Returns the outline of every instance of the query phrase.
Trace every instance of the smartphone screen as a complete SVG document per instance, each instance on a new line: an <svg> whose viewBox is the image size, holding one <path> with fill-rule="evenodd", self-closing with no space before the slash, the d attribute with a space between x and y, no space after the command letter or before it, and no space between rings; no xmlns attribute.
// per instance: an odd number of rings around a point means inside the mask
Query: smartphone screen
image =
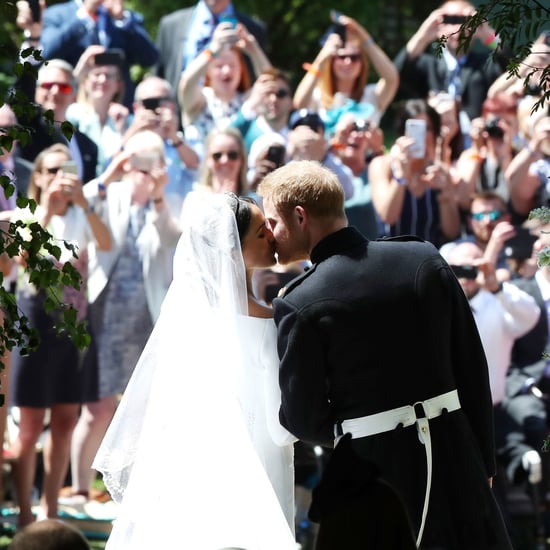
<svg viewBox="0 0 550 550"><path fill-rule="evenodd" d="M149 153L138 153L131 157L130 162L133 169L146 173L150 173L158 164L159 159L157 154Z"/></svg>
<svg viewBox="0 0 550 550"><path fill-rule="evenodd" d="M405 123L405 135L415 141L410 148L412 158L424 158L426 151L426 131L427 125L425 120L419 119L407 119Z"/></svg>

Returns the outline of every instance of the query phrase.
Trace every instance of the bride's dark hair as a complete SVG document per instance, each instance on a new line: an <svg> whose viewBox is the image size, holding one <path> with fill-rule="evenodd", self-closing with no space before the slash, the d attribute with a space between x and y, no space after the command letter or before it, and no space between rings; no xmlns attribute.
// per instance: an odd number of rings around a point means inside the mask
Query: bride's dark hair
<svg viewBox="0 0 550 550"><path fill-rule="evenodd" d="M227 191L226 195L228 203L234 214L236 219L239 238L242 246L243 238L249 229L252 213L250 205L257 203L250 197L240 197L233 193Z"/></svg>

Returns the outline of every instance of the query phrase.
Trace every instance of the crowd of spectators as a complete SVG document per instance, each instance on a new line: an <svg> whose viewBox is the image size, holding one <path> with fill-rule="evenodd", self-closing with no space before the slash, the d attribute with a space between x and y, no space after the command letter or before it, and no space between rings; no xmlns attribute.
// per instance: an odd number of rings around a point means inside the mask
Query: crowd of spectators
<svg viewBox="0 0 550 550"><path fill-rule="evenodd" d="M533 436L546 436L545 392L524 408L516 404L526 389L508 389L508 372L550 389L550 372L540 355L527 357L515 343L549 322L546 304L550 277L547 269L532 267L544 230L525 223L530 210L550 203L550 118L547 105L534 113L530 107L542 95L536 73L524 87L525 68L513 79L506 75L506 47L486 21L477 29L467 52L459 47L459 27L475 8L465 0L447 0L427 17L392 61L362 20L338 14L313 60L303 60L305 72L295 90L284 67L273 67L265 48L269 30L260 22L238 11L229 0L203 0L161 18L156 41L148 35L141 15L125 7L123 0L71 0L41 9L37 19L26 0L19 1L17 23L24 33L23 46L35 46L46 59L30 92L39 106L33 121L19 121L32 127L33 140L0 160L0 172L10 172L19 194L27 195L29 174L48 199L43 224L56 235L80 242L85 257L92 346L80 357L58 366L49 383L65 388L72 376L82 389L79 395L42 397L36 405L9 394L10 405L50 408L71 405L63 434L73 433L76 407L81 411L71 444L72 489L62 498L91 499L90 464L154 322L171 277L171 260L179 233L180 212L188 194L230 192L252 196L265 174L292 160L315 160L335 171L344 190L349 221L371 239L411 234L435 244L453 267L472 305L489 361L503 471L511 484L525 479L537 465L536 459L522 460L527 452L540 450ZM38 414L23 446L27 416L23 414L22 437L7 451L23 465L43 418ZM534 44L528 60L530 67L546 67L550 62L550 34L543 33ZM19 526L31 523L29 472L20 473L19 501L26 504ZM22 216L12 201L0 199L3 220ZM57 223L76 209L83 229ZM62 486L62 475L56 471L56 486L46 477L47 498ZM130 78L130 66L140 65L147 74L137 83ZM77 130L69 140L59 128L68 119ZM53 110L53 131L45 127L42 112ZM441 36L447 37L440 57L431 44ZM56 507L43 501L45 516L57 517ZM23 293L28 285L12 275L11 284ZM74 161L75 174L68 174L60 160ZM524 288L530 278L537 281L540 293ZM16 123L7 105L0 113L10 117L5 126ZM549 345L546 331L539 345L541 354ZM537 428L528 433L524 427L535 416ZM57 194L63 194L62 208L54 205ZM21 378L24 362L11 372ZM282 282L280 268L269 275ZM51 154L64 157L50 164ZM507 429L512 417L516 431ZM75 195L74 185L84 190Z"/></svg>

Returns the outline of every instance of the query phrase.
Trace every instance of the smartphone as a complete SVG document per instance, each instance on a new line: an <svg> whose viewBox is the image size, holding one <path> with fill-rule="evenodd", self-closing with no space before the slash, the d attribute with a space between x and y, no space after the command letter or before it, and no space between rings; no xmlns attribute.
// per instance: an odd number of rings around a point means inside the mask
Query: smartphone
<svg viewBox="0 0 550 550"><path fill-rule="evenodd" d="M41 18L41 6L40 8L39 0L27 0L31 9L32 19L33 22L40 22Z"/></svg>
<svg viewBox="0 0 550 550"><path fill-rule="evenodd" d="M150 173L158 164L159 158L156 153L136 153L131 157L130 162L131 167L136 170L146 173Z"/></svg>
<svg viewBox="0 0 550 550"><path fill-rule="evenodd" d="M120 49L111 49L104 52L95 55L94 62L96 66L103 65L111 65L120 66L123 64L125 57L124 51Z"/></svg>
<svg viewBox="0 0 550 550"><path fill-rule="evenodd" d="M71 174L78 175L78 167L76 162L71 160L67 160L67 161L62 162L61 167L62 172L66 174Z"/></svg>
<svg viewBox="0 0 550 550"><path fill-rule="evenodd" d="M339 23L340 18L343 14L340 12L334 9L331 9L330 12L330 20L334 23Z"/></svg>
<svg viewBox="0 0 550 550"><path fill-rule="evenodd" d="M286 148L282 145L276 144L269 147L267 152L266 159L274 163L278 167L282 166L285 162Z"/></svg>
<svg viewBox="0 0 550 550"><path fill-rule="evenodd" d="M141 101L142 104L145 109L149 110L156 111L156 109L160 107L161 103L161 98L155 97L151 98L146 98Z"/></svg>
<svg viewBox="0 0 550 550"><path fill-rule="evenodd" d="M333 25L332 32L333 32L339 35L341 39L343 44L345 45L346 41L346 26L342 24L336 23Z"/></svg>
<svg viewBox="0 0 550 550"><path fill-rule="evenodd" d="M462 15L450 15L446 14L444 15L443 16L443 23L446 24L461 25L466 21L467 17Z"/></svg>
<svg viewBox="0 0 550 550"><path fill-rule="evenodd" d="M238 23L238 19L236 17L232 16L222 16L219 21L221 23L229 23L231 24L231 28L235 29Z"/></svg>
<svg viewBox="0 0 550 550"><path fill-rule="evenodd" d="M524 260L530 258L533 252L533 246L538 237L532 234L528 228L522 227L515 227L516 235L505 241L503 249L505 257L520 260Z"/></svg>
<svg viewBox="0 0 550 550"><path fill-rule="evenodd" d="M410 149L412 158L424 158L426 151L426 133L427 125L425 120L419 119L407 119L405 123L405 135L414 140L414 142Z"/></svg>
<svg viewBox="0 0 550 550"><path fill-rule="evenodd" d="M478 268L474 266L470 265L450 265L453 272L457 278L462 278L471 280L475 280L477 276L478 272Z"/></svg>

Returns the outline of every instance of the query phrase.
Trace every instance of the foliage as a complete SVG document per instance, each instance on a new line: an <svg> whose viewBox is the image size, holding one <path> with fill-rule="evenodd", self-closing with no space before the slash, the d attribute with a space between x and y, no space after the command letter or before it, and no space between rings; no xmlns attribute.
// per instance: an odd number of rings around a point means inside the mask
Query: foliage
<svg viewBox="0 0 550 550"><path fill-rule="evenodd" d="M510 76L519 76L520 67L531 51L534 42L546 28L550 33L550 4L536 0L490 0L479 6L474 16L465 23L462 30L470 31L463 34L463 47L467 49L471 40L471 35L483 22L488 21L498 36L501 44L511 54L507 69ZM542 67L530 66L524 80L527 88L531 79L536 73L540 73L542 96L540 100L535 104L534 109L541 107L550 99L550 66ZM495 51L495 55L499 53L500 48Z"/></svg>
<svg viewBox="0 0 550 550"><path fill-rule="evenodd" d="M28 273L30 281L39 289L48 290L45 305L46 312L52 313L59 310L60 314L54 330L59 334L68 334L79 348L89 345L90 339L85 324L77 321L77 311L71 306L61 303L57 289L64 285L79 289L83 278L70 262L60 264L61 246L67 248L76 258L76 251L73 245L65 242L58 243L48 232L37 223L26 225L21 221L9 223L8 229L0 228L0 254L7 254L10 258L21 257L25 258L25 269ZM39 336L36 330L30 326L28 317L18 308L14 293L0 286L0 305L3 311L3 324L0 328L0 358L8 351L17 346L21 348L21 353L27 354L36 349L39 342ZM14 92L7 95L10 105L19 120L30 119L38 107L21 92ZM15 141L28 143L31 138L30 129L18 124L0 135L0 152L11 151ZM31 49L21 53L22 59L13 64L13 73L19 77L29 74L36 78L36 68L28 61L31 56L39 58L38 53ZM8 198L16 191L8 175L1 175L0 184ZM28 208L34 212L36 205L35 201L19 195L16 202L18 208ZM70 124L64 123L62 130L69 139L73 131ZM53 113L49 111L43 115L48 123L53 124ZM0 273L0 283L4 277ZM0 106L5 102L0 101Z"/></svg>

